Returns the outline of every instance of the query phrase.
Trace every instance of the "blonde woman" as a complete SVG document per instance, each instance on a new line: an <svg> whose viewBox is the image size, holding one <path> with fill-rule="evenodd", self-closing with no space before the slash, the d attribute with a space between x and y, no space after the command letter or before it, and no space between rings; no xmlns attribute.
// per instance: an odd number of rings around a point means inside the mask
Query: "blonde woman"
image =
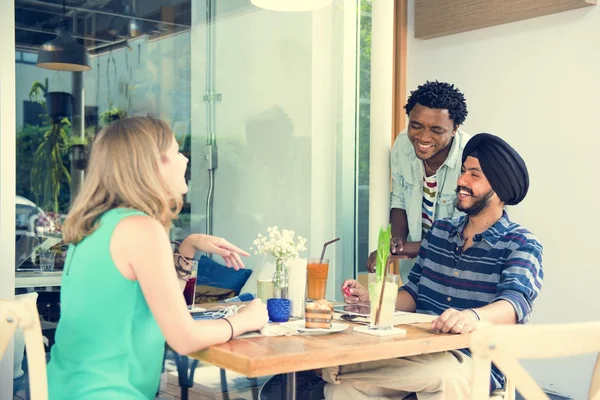
<svg viewBox="0 0 600 400"><path fill-rule="evenodd" d="M182 204L182 196L188 190L184 176L188 160L180 153L172 132L164 122L150 117L136 117L119 121L104 129L95 140L85 181L64 224L64 240L70 245L64 269L61 294L61 316L57 329L48 370L50 399L106 400L153 399L159 384L165 340L178 353L187 354L215 344L223 343L243 333L261 329L268 321L266 306L258 299L227 319L194 321L187 309L182 292L187 263L179 263L176 275L172 250L167 233ZM235 268L244 267L239 255L248 255L223 239L202 235L193 235L185 239L178 250L183 257L192 257L195 250L215 252L223 256L227 264Z"/></svg>

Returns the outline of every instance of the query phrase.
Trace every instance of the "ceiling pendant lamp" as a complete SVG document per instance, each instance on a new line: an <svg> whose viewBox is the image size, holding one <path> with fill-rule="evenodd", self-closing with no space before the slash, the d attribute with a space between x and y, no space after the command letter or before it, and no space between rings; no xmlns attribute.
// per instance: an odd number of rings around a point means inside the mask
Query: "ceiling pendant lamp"
<svg viewBox="0 0 600 400"><path fill-rule="evenodd" d="M143 29L142 22L137 19L136 16L135 5L134 0L132 0L126 4L121 15L113 17L109 24L108 33L119 38L137 38L143 34ZM125 24L122 22L124 18L128 18Z"/></svg>
<svg viewBox="0 0 600 400"><path fill-rule="evenodd" d="M65 14L65 0L63 0L63 14L61 26L57 31L57 37L41 45L38 54L37 66L43 68L52 70L63 71L82 72L91 70L88 54L84 46L73 39L66 25Z"/></svg>
<svg viewBox="0 0 600 400"><path fill-rule="evenodd" d="M297 12L317 10L328 6L332 0L251 0L251 2L254 6L265 9L274 11Z"/></svg>

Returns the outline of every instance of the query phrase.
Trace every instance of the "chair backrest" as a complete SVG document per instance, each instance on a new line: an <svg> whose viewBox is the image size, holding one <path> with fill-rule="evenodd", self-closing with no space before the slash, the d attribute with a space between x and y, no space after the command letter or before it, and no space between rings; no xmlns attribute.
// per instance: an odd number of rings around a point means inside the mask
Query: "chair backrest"
<svg viewBox="0 0 600 400"><path fill-rule="evenodd" d="M492 362L497 366L511 384L522 394L525 399L549 399L529 374L517 360L528 359L553 358L600 352L600 321L591 322L562 324L495 325L483 322L479 324L472 334L471 347L473 358L472 399L479 399L489 398L489 391L491 367ZM596 360L587 399L600 400L600 354Z"/></svg>
<svg viewBox="0 0 600 400"><path fill-rule="evenodd" d="M34 400L48 400L48 395L46 369L46 360L41 327L39 316L36 305L34 301L26 301L4 300L0 299L0 359L3 355L17 328L22 329L24 336L28 360L28 365L31 399Z"/></svg>

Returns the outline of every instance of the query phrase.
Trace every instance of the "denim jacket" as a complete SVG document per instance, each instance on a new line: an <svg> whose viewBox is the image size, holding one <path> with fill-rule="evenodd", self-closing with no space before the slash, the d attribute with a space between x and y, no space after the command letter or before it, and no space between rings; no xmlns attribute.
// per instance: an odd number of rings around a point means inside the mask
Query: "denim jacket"
<svg viewBox="0 0 600 400"><path fill-rule="evenodd" d="M391 154L391 170L392 180L391 207L406 210L408 225L408 233L407 242L420 241L422 237L422 214L423 192L423 181L425 174L423 162L416 157L414 148L408 137L407 131L403 130L396 139ZM437 194L434 204L434 220L463 215L455 207L457 181L461 170L462 152L471 136L458 129L447 158L437 172ZM414 264L414 260L401 260L400 267L402 281L406 282L407 275Z"/></svg>

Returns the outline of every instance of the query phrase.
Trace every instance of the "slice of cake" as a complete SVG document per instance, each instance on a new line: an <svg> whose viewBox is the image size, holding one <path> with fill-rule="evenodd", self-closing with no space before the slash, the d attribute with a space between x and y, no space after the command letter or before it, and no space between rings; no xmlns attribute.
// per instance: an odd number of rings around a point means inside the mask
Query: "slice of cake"
<svg viewBox="0 0 600 400"><path fill-rule="evenodd" d="M305 327L308 329L315 329L319 328L324 329L331 329L331 324L333 312L333 307L328 301L324 299L320 299L312 303L307 303L305 309Z"/></svg>

